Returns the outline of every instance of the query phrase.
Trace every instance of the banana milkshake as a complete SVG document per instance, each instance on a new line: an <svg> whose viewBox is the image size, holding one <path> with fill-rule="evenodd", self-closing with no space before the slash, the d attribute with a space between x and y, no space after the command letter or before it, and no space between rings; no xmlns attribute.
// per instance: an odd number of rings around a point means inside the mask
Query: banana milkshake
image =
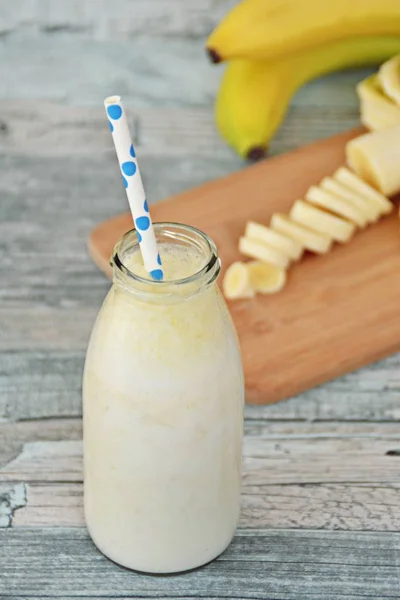
<svg viewBox="0 0 400 600"><path fill-rule="evenodd" d="M239 511L244 386L240 354L236 335L225 303L216 285L220 267L215 246L209 238L196 229L176 224L157 224L155 230L164 272L164 282L152 281L144 270L135 231L126 234L115 248L113 259L114 283L102 307L93 330L86 359L83 390L84 421L85 516L89 531L96 545L108 557L126 567L152 573L178 572L202 565L219 555L231 541L236 527Z"/></svg>

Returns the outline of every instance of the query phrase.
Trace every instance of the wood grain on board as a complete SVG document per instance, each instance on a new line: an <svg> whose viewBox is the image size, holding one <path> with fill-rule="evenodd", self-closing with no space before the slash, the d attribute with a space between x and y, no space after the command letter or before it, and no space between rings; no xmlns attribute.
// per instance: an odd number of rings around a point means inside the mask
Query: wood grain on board
<svg viewBox="0 0 400 600"><path fill-rule="evenodd" d="M393 353L400 348L400 243L398 217L393 214L358 234L349 244L338 245L326 256L308 255L290 269L287 287L279 294L229 303L241 344L246 378L247 401L251 403L271 403L288 397ZM224 268L240 256L236 246L248 218L266 224L274 212L287 212L296 198L301 198L309 187L344 163L344 144L361 131L354 130L255 165L227 177L216 180L162 202L152 208L154 221L177 221L196 226L208 233L217 243ZM89 242L91 257L110 276L109 258L115 241L132 226L130 214L124 214L99 225L92 233Z"/></svg>

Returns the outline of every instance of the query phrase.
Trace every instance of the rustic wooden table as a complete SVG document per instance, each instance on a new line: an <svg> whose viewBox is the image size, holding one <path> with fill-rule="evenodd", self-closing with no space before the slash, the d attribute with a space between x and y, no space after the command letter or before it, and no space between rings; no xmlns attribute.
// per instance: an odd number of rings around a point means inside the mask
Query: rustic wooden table
<svg viewBox="0 0 400 600"><path fill-rule="evenodd" d="M127 207L103 110L102 97L120 91L131 107L132 125L148 194L152 201L244 166L219 140L212 123L212 99L222 69L209 66L202 52L203 39L231 1L137 0L35 3L22 1L11 8L9 1L0 0L1 45L7 59L0 62L0 249L1 253L0 348L0 597L9 599L50 598L240 598L287 600L381 599L400 597L400 355L271 407L246 407L242 512L238 532L229 550L213 564L187 575L155 578L131 573L106 560L93 546L84 527L82 509L81 380L85 349L92 324L109 284L88 259L85 244L91 227ZM310 85L298 95L283 128L270 148L274 154L355 125L358 119L354 83L364 75L359 72L332 76Z"/></svg>

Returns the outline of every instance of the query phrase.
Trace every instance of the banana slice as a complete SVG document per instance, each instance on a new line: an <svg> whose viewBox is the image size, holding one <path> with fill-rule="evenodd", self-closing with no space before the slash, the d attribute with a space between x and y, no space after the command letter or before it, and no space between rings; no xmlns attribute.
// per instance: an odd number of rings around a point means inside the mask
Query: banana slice
<svg viewBox="0 0 400 600"><path fill-rule="evenodd" d="M400 107L394 109L398 114L394 115L391 111L384 110L367 101L362 100L360 103L360 121L366 128L372 131L377 131L389 128L394 126L400 124ZM390 101L392 108L396 106Z"/></svg>
<svg viewBox="0 0 400 600"><path fill-rule="evenodd" d="M251 285L250 274L245 264L240 262L235 262L230 265L225 274L222 285L224 296L229 299L245 299L254 297L254 290Z"/></svg>
<svg viewBox="0 0 400 600"><path fill-rule="evenodd" d="M283 214L276 213L272 216L271 223L271 227L275 230L294 239L304 246L308 250L320 254L324 254L328 252L332 244L332 238L315 231L306 226L301 225L293 221Z"/></svg>
<svg viewBox="0 0 400 600"><path fill-rule="evenodd" d="M329 235L336 241L341 242L345 242L349 241L355 231L355 227L352 223L321 210L302 200L297 200L291 209L290 216L293 220L303 225L308 226L318 232L324 234Z"/></svg>
<svg viewBox="0 0 400 600"><path fill-rule="evenodd" d="M327 210L339 216L351 221L362 228L366 226L367 220L364 215L351 204L345 200L330 193L316 186L311 186L307 192L305 198L312 204Z"/></svg>
<svg viewBox="0 0 400 600"><path fill-rule="evenodd" d="M380 215L390 213L393 209L393 204L384 196L348 169L342 166L334 175L334 179L340 183L369 201L378 210Z"/></svg>
<svg viewBox="0 0 400 600"><path fill-rule="evenodd" d="M400 191L400 124L392 128L365 134L349 141L346 146L346 155L349 166L365 181L386 196L390 196L394 195Z"/></svg>
<svg viewBox="0 0 400 600"><path fill-rule="evenodd" d="M383 64L378 71L378 78L385 94L398 105L400 105L400 55L397 55Z"/></svg>
<svg viewBox="0 0 400 600"><path fill-rule="evenodd" d="M360 82L357 86L357 93L360 100L360 105L361 121L368 129L375 130L383 129L400 124L400 106L398 106L384 94L377 75L373 75Z"/></svg>
<svg viewBox="0 0 400 600"><path fill-rule="evenodd" d="M264 294L271 294L276 293L283 289L286 282L286 271L280 267L260 261L252 261L247 264L247 268L250 276L251 285L255 291Z"/></svg>
<svg viewBox="0 0 400 600"><path fill-rule="evenodd" d="M293 260L298 260L301 256L303 252L303 248L301 244L294 240L286 236L260 224L250 221L246 223L245 237L258 240L263 242L278 250Z"/></svg>
<svg viewBox="0 0 400 600"><path fill-rule="evenodd" d="M241 237L239 241L239 250L243 255L269 263L279 267L287 268L291 260L283 253L259 240L252 239L245 237Z"/></svg>
<svg viewBox="0 0 400 600"><path fill-rule="evenodd" d="M342 184L330 177L325 177L320 183L321 188L348 202L354 206L354 208L364 215L365 219L370 223L374 222L379 218L380 212L378 208L372 203Z"/></svg>

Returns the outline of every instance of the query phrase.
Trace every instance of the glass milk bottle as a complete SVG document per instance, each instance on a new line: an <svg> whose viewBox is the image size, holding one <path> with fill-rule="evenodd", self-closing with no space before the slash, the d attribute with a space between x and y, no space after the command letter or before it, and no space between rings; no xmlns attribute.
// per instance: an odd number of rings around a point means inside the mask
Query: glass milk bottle
<svg viewBox="0 0 400 600"><path fill-rule="evenodd" d="M215 558L228 546L235 532L239 511L244 390L241 360L237 339L226 305L216 285L220 264L214 243L199 230L179 224L159 223L155 228L165 275L164 282L152 282L142 267L136 231L129 232L116 244L112 261L114 284L106 298L93 330L86 358L83 392L84 410L84 499L86 523L93 541L105 556L126 567L150 573L170 573L195 568Z"/></svg>

